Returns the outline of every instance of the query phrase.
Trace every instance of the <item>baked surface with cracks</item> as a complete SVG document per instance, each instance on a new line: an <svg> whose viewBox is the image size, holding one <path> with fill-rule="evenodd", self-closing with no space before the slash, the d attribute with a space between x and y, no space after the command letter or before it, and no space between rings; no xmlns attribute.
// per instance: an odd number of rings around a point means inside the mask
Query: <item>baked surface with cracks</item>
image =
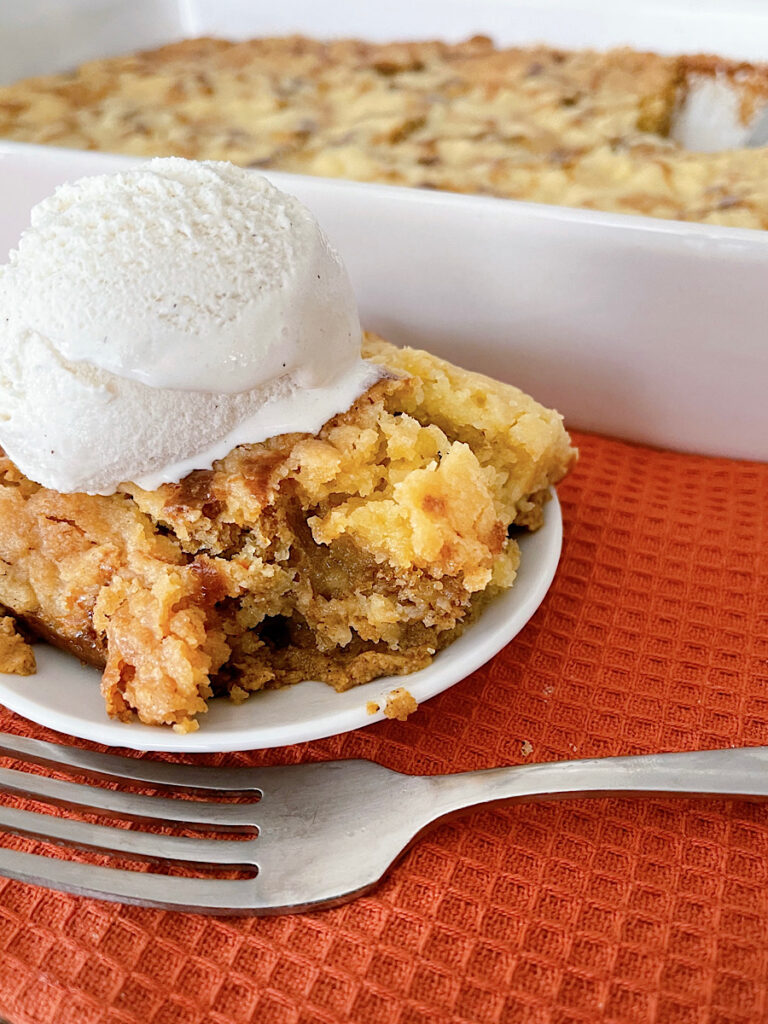
<svg viewBox="0 0 768 1024"><path fill-rule="evenodd" d="M316 435L292 434L237 448L213 467L149 492L129 483L111 496L58 493L31 482L5 457L0 464L0 600L23 628L103 670L102 690L109 715L191 731L213 694L226 694L239 703L258 690L316 678L341 691L383 675L403 675L427 665L499 591L513 584L520 556L512 527L537 529L551 486L565 474L575 455L560 417L514 387L456 367L423 351L398 348L367 334L363 354L396 373L372 386L348 411L333 418ZM0 669L13 672L23 640L14 633Z"/></svg>
<svg viewBox="0 0 768 1024"><path fill-rule="evenodd" d="M482 35L454 45L429 41L381 44L352 40L320 41L294 36L234 42L210 38L191 39L142 53L88 62L71 72L28 79L0 89L0 136L19 141L143 156L176 155L194 159L228 160L244 166L527 200L537 202L738 227L768 228L768 147L690 152L669 137L670 128L687 91L705 76L735 86L744 123L768 100L767 67L706 56L671 57L623 48L605 52L569 51L546 46L498 49Z"/></svg>

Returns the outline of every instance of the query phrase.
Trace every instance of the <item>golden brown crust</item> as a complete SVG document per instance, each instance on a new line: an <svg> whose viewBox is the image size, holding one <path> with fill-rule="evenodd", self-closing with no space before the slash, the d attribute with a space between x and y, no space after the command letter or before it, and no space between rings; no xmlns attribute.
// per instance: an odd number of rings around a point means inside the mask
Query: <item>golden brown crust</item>
<svg viewBox="0 0 768 1024"><path fill-rule="evenodd" d="M106 662L106 652L104 639L91 628L86 632L62 633L44 619L31 613L16 615L15 623L18 628L34 637L46 642L73 656L85 664L103 670Z"/></svg>
<svg viewBox="0 0 768 1024"><path fill-rule="evenodd" d="M0 460L0 601L40 635L104 669L102 689L109 714L189 730L213 692L231 692L237 702L256 690L316 677L341 690L378 676L403 674L422 667L461 631L490 596L513 583L519 555L509 524L537 526L547 487L563 475L574 456L560 418L512 387L458 369L426 353L394 347L369 336L365 352L396 373L377 383L348 411L331 419L317 435L293 434L238 448L211 468L150 492L133 485L110 497L56 493L29 482L6 457Z"/></svg>
<svg viewBox="0 0 768 1024"><path fill-rule="evenodd" d="M36 670L36 659L32 649L24 638L17 630L15 620L10 616L1 616L0 621L0 672L25 676L34 674Z"/></svg>
<svg viewBox="0 0 768 1024"><path fill-rule="evenodd" d="M700 154L687 152L667 137L673 109L690 82L701 76L723 75L738 86L745 119L768 95L767 67L706 56L674 58L622 48L604 53L562 50L544 46L498 49L485 36L450 45L434 41L384 44L347 40L321 42L296 36L236 42L212 39L188 40L143 53L90 62L70 73L30 79L0 89L0 136L23 141L134 154L229 160L242 165L522 199L621 212L759 228L768 226L768 148Z"/></svg>

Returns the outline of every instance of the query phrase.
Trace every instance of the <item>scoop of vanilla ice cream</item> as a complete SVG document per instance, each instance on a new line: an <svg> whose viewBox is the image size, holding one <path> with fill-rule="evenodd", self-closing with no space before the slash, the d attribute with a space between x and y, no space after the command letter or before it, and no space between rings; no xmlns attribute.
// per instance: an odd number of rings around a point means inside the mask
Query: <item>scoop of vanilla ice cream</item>
<svg viewBox="0 0 768 1024"><path fill-rule="evenodd" d="M360 327L353 292L344 267L307 209L254 173L223 163L200 163L174 158L154 160L132 171L83 179L63 186L33 209L30 226L0 273L0 443L19 468L34 481L63 492L111 493L124 481L151 488L209 465L240 443L254 443L284 432L316 432L328 418L348 408L381 373L360 358Z"/></svg>
<svg viewBox="0 0 768 1024"><path fill-rule="evenodd" d="M336 375L340 362L352 362L359 348L360 328L349 280L338 256L329 246L311 213L293 197L277 190L263 178L230 164L157 158L138 170L89 178L62 186L31 211L31 229L25 232L10 260L8 287L14 287L14 306L27 326L45 335L62 355L153 386L208 391L213 383L219 392L238 393L292 372L300 386L315 387Z"/></svg>

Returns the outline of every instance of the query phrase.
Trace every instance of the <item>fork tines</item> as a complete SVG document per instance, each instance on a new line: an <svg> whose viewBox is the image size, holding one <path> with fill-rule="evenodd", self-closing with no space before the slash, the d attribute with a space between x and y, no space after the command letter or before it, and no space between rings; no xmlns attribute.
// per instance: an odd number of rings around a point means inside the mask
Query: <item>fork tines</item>
<svg viewBox="0 0 768 1024"><path fill-rule="evenodd" d="M155 862L194 864L203 868L232 868L256 873L256 802L234 803L221 800L152 796L62 780L13 768L0 768L0 790L63 807L133 820L151 826L172 824L197 830L248 831L253 836L240 839L194 838L99 824L0 804L0 830L128 858L147 858ZM0 875L103 899L211 913L242 913L260 909L254 877L234 879L183 877L147 870L128 870L59 859L0 846ZM245 769L223 769L181 765L103 754L7 735L0 735L0 753L21 760L75 772L91 779L127 780L191 791L229 791L261 796L252 771Z"/></svg>

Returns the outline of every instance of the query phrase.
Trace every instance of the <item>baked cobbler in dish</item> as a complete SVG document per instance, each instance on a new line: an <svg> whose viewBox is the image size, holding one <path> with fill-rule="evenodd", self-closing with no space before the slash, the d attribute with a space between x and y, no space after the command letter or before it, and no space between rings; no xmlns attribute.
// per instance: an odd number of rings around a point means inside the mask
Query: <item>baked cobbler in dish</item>
<svg viewBox="0 0 768 1024"><path fill-rule="evenodd" d="M456 44L414 42L379 45L351 39L325 42L299 37L232 41L211 38L191 39L142 53L89 62L70 72L28 79L0 89L0 137L26 142L146 156L163 155L229 161L246 166L485 195L714 224L758 228L768 227L768 148L741 148L728 130L718 151L702 152L677 140L672 129L678 112L702 86L703 119L716 123L720 113L747 125L768 98L767 67L712 57L670 57L623 48L602 53L537 46L498 48L484 36Z"/></svg>

